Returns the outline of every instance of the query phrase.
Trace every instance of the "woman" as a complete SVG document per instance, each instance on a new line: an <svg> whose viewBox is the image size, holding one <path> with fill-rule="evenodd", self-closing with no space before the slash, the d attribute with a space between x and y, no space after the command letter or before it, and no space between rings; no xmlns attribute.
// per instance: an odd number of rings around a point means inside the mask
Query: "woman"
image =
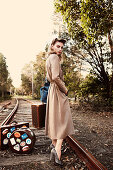
<svg viewBox="0 0 113 170"><path fill-rule="evenodd" d="M46 123L45 121L46 127L46 135L48 135L52 141L52 145L50 145L54 148L51 150L50 159L54 158L55 163L59 165L62 165L61 158L61 148L63 140L64 139L69 135L74 133L74 130L70 108L67 95L68 95L68 91L63 81L63 76L60 64L62 51L63 51L63 47L65 43L65 40L56 38L56 39L53 40L50 47L50 51L49 56L46 61L47 80L50 82L50 86L49 88L47 101L46 118Z"/></svg>

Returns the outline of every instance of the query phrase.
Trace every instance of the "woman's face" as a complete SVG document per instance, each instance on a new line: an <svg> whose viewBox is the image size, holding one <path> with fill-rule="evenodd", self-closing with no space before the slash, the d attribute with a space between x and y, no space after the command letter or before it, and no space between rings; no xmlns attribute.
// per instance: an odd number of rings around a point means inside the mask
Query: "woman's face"
<svg viewBox="0 0 113 170"><path fill-rule="evenodd" d="M53 46L52 44L52 48L54 52L58 55L62 55L60 54L62 53L64 44L61 42L56 42Z"/></svg>

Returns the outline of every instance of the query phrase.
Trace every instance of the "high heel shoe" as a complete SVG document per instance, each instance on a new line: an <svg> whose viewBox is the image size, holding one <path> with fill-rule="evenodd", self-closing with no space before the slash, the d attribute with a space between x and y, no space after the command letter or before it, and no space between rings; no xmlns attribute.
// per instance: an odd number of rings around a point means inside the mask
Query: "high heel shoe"
<svg viewBox="0 0 113 170"><path fill-rule="evenodd" d="M54 147L51 151L50 157L50 161L54 160L55 164L58 165L63 166L63 164L61 160L59 160L57 153Z"/></svg>
<svg viewBox="0 0 113 170"><path fill-rule="evenodd" d="M51 142L50 147L50 149L56 148L55 147Z"/></svg>
<svg viewBox="0 0 113 170"><path fill-rule="evenodd" d="M56 147L51 143L49 147L50 147L51 150ZM64 151L62 147L61 149L61 153L64 154Z"/></svg>

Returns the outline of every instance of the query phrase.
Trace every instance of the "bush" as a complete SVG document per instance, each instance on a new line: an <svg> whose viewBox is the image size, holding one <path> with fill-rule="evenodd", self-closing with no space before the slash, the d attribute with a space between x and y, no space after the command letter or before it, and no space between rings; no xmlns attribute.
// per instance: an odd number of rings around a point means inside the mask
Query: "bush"
<svg viewBox="0 0 113 170"><path fill-rule="evenodd" d="M97 77L93 77L92 75L88 75L81 83L79 86L79 90L77 92L78 98L79 96L79 101L82 102L86 102L92 104L96 106L98 105L109 106L113 106L113 95L112 98L108 98L106 97L107 95L106 88L103 84Z"/></svg>

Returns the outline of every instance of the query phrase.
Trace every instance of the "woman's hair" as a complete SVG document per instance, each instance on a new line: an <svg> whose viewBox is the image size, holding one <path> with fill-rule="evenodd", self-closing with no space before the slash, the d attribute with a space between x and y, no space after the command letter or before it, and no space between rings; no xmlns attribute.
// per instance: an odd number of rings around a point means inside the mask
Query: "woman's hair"
<svg viewBox="0 0 113 170"><path fill-rule="evenodd" d="M56 54L52 48L53 44L54 46L56 42L60 42L64 44L66 43L66 40L62 39L54 38L56 39L53 39L48 50L48 55L52 54Z"/></svg>
<svg viewBox="0 0 113 170"><path fill-rule="evenodd" d="M62 39L55 38L54 40L53 38L51 45L55 45L56 42L60 42L64 44L66 43L66 40Z"/></svg>

